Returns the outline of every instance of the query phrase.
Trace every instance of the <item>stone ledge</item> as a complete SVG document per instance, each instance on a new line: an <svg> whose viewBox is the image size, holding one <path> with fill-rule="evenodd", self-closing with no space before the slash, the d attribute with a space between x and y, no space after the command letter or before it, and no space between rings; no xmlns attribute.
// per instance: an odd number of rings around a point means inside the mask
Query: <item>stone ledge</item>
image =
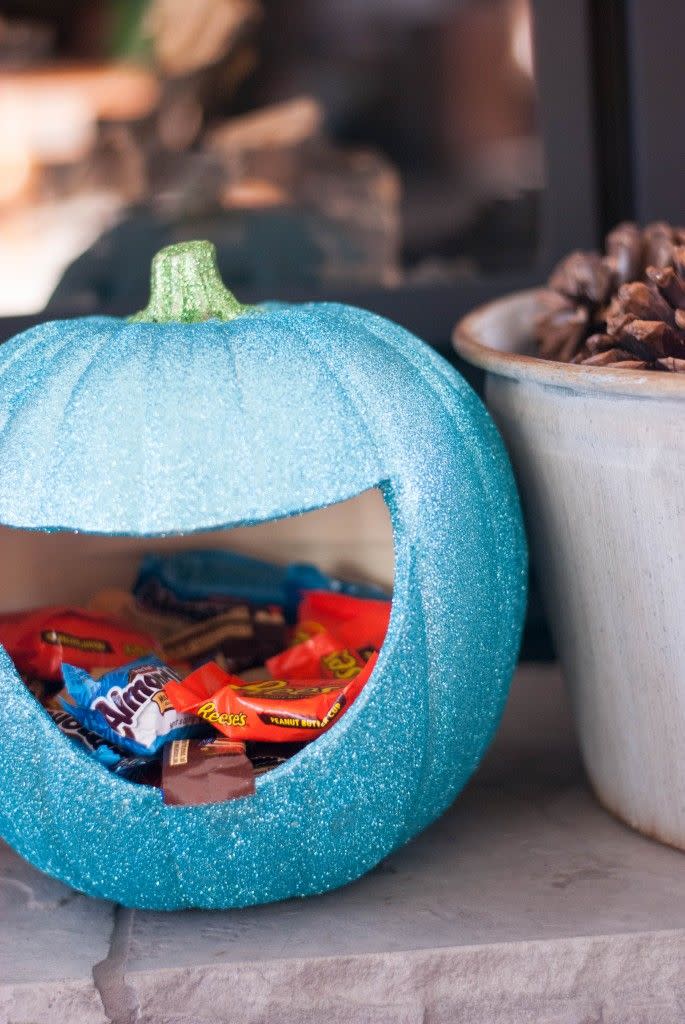
<svg viewBox="0 0 685 1024"><path fill-rule="evenodd" d="M146 971L129 974L144 1021L177 1024L220 1021L224 1024L425 1024L631 1024L681 1024L685 999L683 983L683 931L532 942L528 941L336 957L239 962L180 968L166 972Z"/></svg>
<svg viewBox="0 0 685 1024"><path fill-rule="evenodd" d="M473 783L440 822L353 886L317 898L224 913L117 913L110 905L91 901L36 873L5 847L0 850L0 1024L210 1024L456 1024L683 1024L685 1013L685 858L630 831L601 810L585 786L556 670L526 666L519 673L498 739Z"/></svg>

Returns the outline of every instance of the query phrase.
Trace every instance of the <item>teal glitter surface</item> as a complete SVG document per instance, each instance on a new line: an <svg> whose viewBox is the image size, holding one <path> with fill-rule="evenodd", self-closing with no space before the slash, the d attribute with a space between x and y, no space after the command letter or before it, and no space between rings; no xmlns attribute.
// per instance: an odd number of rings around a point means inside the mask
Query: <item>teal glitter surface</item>
<svg viewBox="0 0 685 1024"><path fill-rule="evenodd" d="M145 908L236 907L325 891L359 876L445 811L477 765L500 718L518 650L526 593L526 552L516 489L500 438L478 398L446 362L402 328L367 312L338 304L271 307L226 323L134 323L102 317L43 324L0 346L0 522L21 528L155 536L255 523L330 505L378 484L390 509L395 539L396 575L391 625L373 677L344 719L283 766L258 778L256 796L213 806L166 807L158 790L114 777L66 739L30 695L0 648L0 834L35 866L89 894Z"/></svg>

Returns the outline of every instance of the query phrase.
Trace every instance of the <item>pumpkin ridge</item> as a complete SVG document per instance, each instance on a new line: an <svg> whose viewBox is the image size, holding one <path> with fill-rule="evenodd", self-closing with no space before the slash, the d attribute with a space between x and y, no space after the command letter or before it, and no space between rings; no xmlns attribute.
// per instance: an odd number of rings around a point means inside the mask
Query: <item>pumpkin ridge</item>
<svg viewBox="0 0 685 1024"><path fill-rule="evenodd" d="M318 356L326 367L328 376L340 389L351 408L353 408L360 422L365 424L365 411L350 390L334 371L332 359L326 352L325 343L320 343L317 339L312 346L313 339L305 335L301 330L297 329L298 334L307 347L313 347ZM374 457L378 465L382 465L383 461L380 457L380 452L375 436L366 428L366 435L372 446ZM338 349L339 345L337 340L333 339L334 346ZM320 317L317 312L314 316L320 321Z"/></svg>
<svg viewBox="0 0 685 1024"><path fill-rule="evenodd" d="M320 312L322 305L335 307L338 312L343 311L348 318L350 313L361 314L364 320L363 327L375 338L385 344L389 344L392 349L401 360L419 373L425 381L426 375L421 367L384 334L378 334L367 321L371 319L375 326L376 316L363 310L332 303L330 304L313 304L309 312L321 322L323 318ZM430 767L431 759L428 755L430 750L430 731L425 723L426 742L422 745L422 766L419 779L416 780L417 792L424 788L423 783L430 778ZM423 633L426 652L430 649L428 625L423 604L420 602L420 623L416 623ZM349 402L357 408L357 404L350 391L336 378L339 387L344 391ZM378 445L375 435L368 429L368 436L374 445L374 449L378 454ZM429 686L427 697L428 713L426 722L430 720L431 694ZM407 839L411 833L412 825L405 823L404 830ZM445 413L451 418L452 409L441 401ZM388 641L393 624L391 620L386 641ZM397 577L398 560L396 551L395 574ZM387 328L387 322L382 321L378 326ZM339 351L340 343L334 338L334 344ZM391 474L390 483L392 487L396 486ZM393 536L397 536L393 522ZM414 566L418 572L418 567L413 559ZM442 397L438 391L438 400ZM323 358L328 362L324 354ZM409 336L413 341L413 336Z"/></svg>
<svg viewBox="0 0 685 1024"><path fill-rule="evenodd" d="M423 746L422 768L420 776L417 782L417 792L423 792L430 782L431 774L430 766L433 759L428 756L432 745L430 731L427 724L431 719L431 709L433 702L432 688L428 687L427 699L428 707L428 713L424 727L425 739ZM385 333L381 336L375 329L375 319L367 327L370 333L376 338L390 345L394 352L406 363L419 372L424 380L426 376L423 370L395 341L392 335ZM420 602L421 630L424 638L426 657L430 649L429 628L424 606ZM445 402L441 402L446 413L452 412ZM415 559L413 559L416 573L420 571ZM442 398L439 391L438 398Z"/></svg>
<svg viewBox="0 0 685 1024"><path fill-rule="evenodd" d="M44 341L46 330L62 325L71 325L71 321L66 320L38 324L5 341L0 344L0 379L16 363L22 360ZM60 337L59 352L68 342L67 337L54 331Z"/></svg>
<svg viewBox="0 0 685 1024"><path fill-rule="evenodd" d="M456 386L460 389L464 389L465 383L455 370L434 351L430 348L427 352L436 376L435 380L442 385L437 389L443 397L445 408L454 414L453 392ZM507 460L503 458L504 452L503 442L495 426L487 416L480 416L479 420L484 421L494 442L491 450L497 450L498 468L505 471L513 479ZM492 494L492 487L485 469L484 459L485 451L479 446L470 445L478 466L483 492L490 497L489 506L494 507L496 503ZM519 541L525 549L522 530L506 531L515 535L514 539ZM467 416L470 422L475 425L475 416L472 410L459 410L460 414ZM498 533L499 517L492 517L493 532ZM496 570L499 577L501 573L501 562L496 562ZM391 343L398 350L394 337ZM515 516L511 515L511 519L514 526ZM514 505L513 495L510 507ZM418 364L412 361L417 368Z"/></svg>
<svg viewBox="0 0 685 1024"><path fill-rule="evenodd" d="M507 506L510 529L504 531L501 527L501 517L492 515L490 524L499 541L503 540L505 532L525 557L527 550L524 532L516 516L518 497L518 491L506 455L502 439L494 423L489 417L483 417L494 443L489 451L495 454L499 470L507 474L514 486L510 496L503 494L508 499ZM480 470L483 490L490 498L489 507L494 508L500 495L494 495L492 483L486 470L485 449L477 446L474 455ZM437 362L435 353L431 351L430 355L435 369L449 387L455 379L459 379L452 367ZM497 578L501 580L502 570L501 562L497 561L496 566ZM469 413L471 422L475 422L473 415ZM527 565L524 569L524 576L527 570ZM525 585L518 593L525 590Z"/></svg>
<svg viewBox="0 0 685 1024"><path fill-rule="evenodd" d="M480 408L480 402L470 388L438 354L428 347L432 380L418 359L419 350L416 338L397 325L389 324L372 313L364 325L369 332L387 344L406 362L431 384L441 405L450 417L466 418L474 426L476 421L475 411ZM490 726L490 739L494 733L505 703L508 689L507 681L513 670L520 642L523 610L520 599L511 602L509 618L514 627L518 626L518 641L512 645L510 640L511 630L499 630L498 660L492 664L500 665L502 652L510 650L508 664L501 670L495 668L497 689L501 696L499 710ZM486 499L489 526L498 541L502 541L502 518L493 513L495 502L483 461L481 450L477 444L469 444L469 436L475 437L475 431L461 431L461 439L478 474L479 486ZM510 509L506 518L511 528L506 530L507 538L513 540L524 559L526 551L522 530L515 530L515 517ZM479 405L455 408L454 393L462 394L467 390ZM506 591L501 560L496 560L494 568L499 593ZM494 432L497 449L503 451L503 443L493 424L488 420L487 415L481 415L480 420L486 422L492 437ZM469 761L471 771L477 766L487 748L486 744L475 761ZM500 473L508 468L504 460L498 459ZM525 586L517 588L517 594L525 593ZM376 327L382 329L382 335L377 332ZM440 809L432 817L439 815Z"/></svg>
<svg viewBox="0 0 685 1024"><path fill-rule="evenodd" d="M90 350L88 360L82 367L69 389L62 393L61 409L58 414L54 417L50 451L45 460L46 465L59 465L59 457L53 461L52 457L58 442L59 429L66 417L66 412L73 400L83 388L84 384L92 374L99 371L98 362L99 356L110 340L110 334L106 331L102 331L95 348ZM43 474L40 498L37 501L37 507L42 509L46 487L52 491L53 482Z"/></svg>
<svg viewBox="0 0 685 1024"><path fill-rule="evenodd" d="M508 529L503 529L504 517L493 515L489 516L489 524L497 540L498 549L502 548L505 538L510 540L524 557L526 561L523 571L524 579L527 574L527 549L524 532L517 519L517 491L514 478L507 460L502 439L494 424L489 417L480 417L485 423L494 443L489 450L490 455L495 455L499 471L506 473L514 486L507 504L507 514ZM472 446L474 459L478 468L483 493L488 497L488 509L494 509L502 495L493 493L492 481L485 462L486 450L483 446ZM455 380L461 382L454 369L436 358L437 354L431 351L430 356L435 370L446 384L445 397L451 402L449 392ZM503 583L503 563L499 560L494 564L498 582ZM512 602L512 616L515 622L520 616L521 610L516 608L516 598ZM525 581L523 586L516 591L518 597L525 593ZM467 414L471 422L475 425L475 417L470 410Z"/></svg>
<svg viewBox="0 0 685 1024"><path fill-rule="evenodd" d="M51 325L41 324L24 332L13 339L0 345L0 380L8 375L12 369L22 369L21 362L45 341L46 327ZM20 387L14 387L11 397L12 402L18 401L25 392L35 386L34 376L24 377ZM66 331L62 334L56 333L55 340L56 344L54 350L50 352L49 357L53 358L60 355L69 344L68 332ZM10 348L11 341L20 341L22 343ZM25 339L30 336L30 345L24 345ZM69 324L69 320L61 323Z"/></svg>
<svg viewBox="0 0 685 1024"><path fill-rule="evenodd" d="M510 542L509 552L515 548L516 560L523 563L520 584L516 585L519 575L511 570L507 573L511 584L507 586L502 559L495 560L494 569L499 594L508 599L508 628L498 630L497 658L493 662L493 671L499 695L499 709L491 718L488 738L472 763L470 771L478 767L497 729L508 695L509 683L518 659L526 605L528 562L525 535L516 513L517 489L513 475L504 454L504 444L493 422L487 417L480 417L482 427L484 422L495 442L494 448L497 452L497 465L500 473L506 473L511 483L511 498L506 507L506 516L496 515L497 500L507 496L504 487L494 494L491 475L487 471L484 446L472 445L470 449L488 511L488 525L496 541L496 550L504 550L506 541ZM436 353L430 352L434 368L446 384L445 397L450 402L449 392L453 376L461 383L452 367L437 363ZM469 410L466 414L475 426L475 415ZM503 664L503 657L508 651L508 660ZM510 638L515 634L515 643Z"/></svg>
<svg viewBox="0 0 685 1024"><path fill-rule="evenodd" d="M57 441L60 426L67 406L81 377L93 368L93 351L84 350L83 354L84 360L82 368L67 391L60 394L59 408L55 410L50 420L50 453L42 452L42 463L45 467L51 464L51 456ZM25 387L12 394L17 400L2 427L2 437L0 441L0 451L7 446L6 433L11 433L25 412L25 403L23 398L35 385L35 381L29 378ZM73 354L68 333L64 332L57 350L51 354L51 364L61 356L65 356L64 364L68 367ZM40 487L40 496L35 489L32 495L35 511L42 507L45 490L51 486L44 472L33 482ZM103 329L100 342L95 354L99 352L107 340L107 333Z"/></svg>

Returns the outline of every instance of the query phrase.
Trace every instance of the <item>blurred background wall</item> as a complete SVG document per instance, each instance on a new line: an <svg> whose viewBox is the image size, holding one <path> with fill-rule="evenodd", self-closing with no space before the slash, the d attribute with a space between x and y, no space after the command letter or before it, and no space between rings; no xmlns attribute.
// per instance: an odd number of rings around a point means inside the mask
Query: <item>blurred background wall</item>
<svg viewBox="0 0 685 1024"><path fill-rule="evenodd" d="M263 294L446 284L532 264L538 243L540 194L544 186L543 150L537 123L530 8L526 0L297 0L112 0L96 3L67 0L9 0L0 11L0 316L37 313L46 307L85 311L125 305L145 292L150 256L162 243L205 235L217 242L223 272L235 288Z"/></svg>

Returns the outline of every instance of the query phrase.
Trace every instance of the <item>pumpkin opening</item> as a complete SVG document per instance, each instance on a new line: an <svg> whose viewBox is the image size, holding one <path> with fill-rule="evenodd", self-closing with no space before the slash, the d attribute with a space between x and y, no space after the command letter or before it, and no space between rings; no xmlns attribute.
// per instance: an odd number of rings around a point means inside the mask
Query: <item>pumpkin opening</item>
<svg viewBox="0 0 685 1024"><path fill-rule="evenodd" d="M394 582L395 539L385 495L387 487L381 484L354 497L313 511L229 529L162 537L123 537L63 532L38 532L0 526L0 563L3 567L3 583L0 593L0 615L41 607L59 606L102 611L102 595L130 592L144 556L165 556L188 551L228 551L278 564L309 563L331 577L381 589L391 596ZM57 726L38 702L34 713L45 718L46 728L60 739L60 753L84 752L74 740L60 733ZM292 755L282 764L255 778L258 790L269 784L270 777L297 762L304 747L294 746ZM322 744L333 729L342 726L337 721L330 730L308 744ZM125 786L136 785L125 777L115 776L116 783ZM100 771L102 766L89 756L88 769ZM61 659L68 663L70 659L65 647ZM17 662L14 670L27 681ZM26 690L29 702L35 698Z"/></svg>

